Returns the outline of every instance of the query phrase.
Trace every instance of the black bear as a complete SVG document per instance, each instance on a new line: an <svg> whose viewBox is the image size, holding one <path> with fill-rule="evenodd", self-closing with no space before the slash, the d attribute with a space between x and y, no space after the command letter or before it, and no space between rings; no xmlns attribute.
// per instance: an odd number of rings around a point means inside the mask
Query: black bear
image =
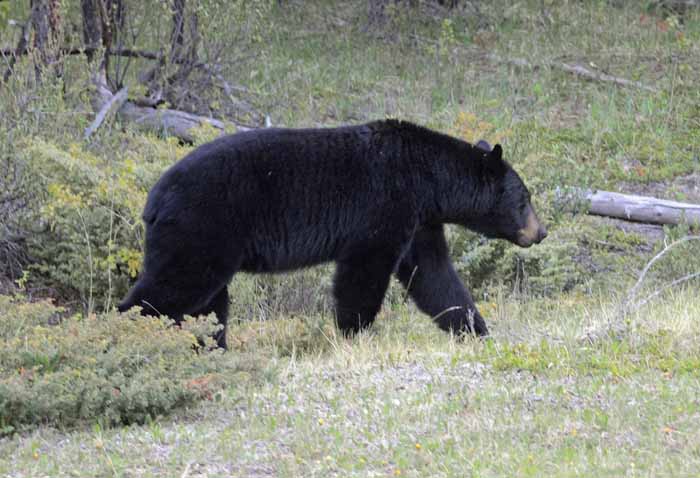
<svg viewBox="0 0 700 478"><path fill-rule="evenodd" d="M370 325L379 311L392 274L396 274L418 307L446 331L484 335L489 332L467 289L462 284L451 263L443 229L445 223L458 224L492 238L503 238L526 248L547 236L531 205L529 192L517 174L502 158L502 146L479 142L477 146L404 121L384 120L357 126L321 129L262 129L222 137L195 149L166 172L150 191L143 215L146 226L144 267L141 276L119 307L120 312L139 304L145 314L164 314L179 322L184 314L197 315L214 312L223 328L215 337L219 346L225 348L228 310L227 285L237 271L264 273L297 269L335 260L334 289L337 326L347 335Z"/></svg>

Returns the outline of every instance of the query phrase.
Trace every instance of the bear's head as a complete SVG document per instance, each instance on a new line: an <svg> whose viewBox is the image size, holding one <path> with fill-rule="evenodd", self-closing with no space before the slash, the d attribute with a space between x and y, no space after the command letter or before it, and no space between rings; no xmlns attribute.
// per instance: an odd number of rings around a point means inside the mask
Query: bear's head
<svg viewBox="0 0 700 478"><path fill-rule="evenodd" d="M480 200L481 204L481 212L478 216L466 221L465 226L488 237L505 239L522 247L529 247L534 244L539 243L547 236L546 228L540 222L531 203L531 197L527 188L519 176L509 164L502 158L502 148L498 143L491 149L489 144L483 140L478 142L474 149L482 157L477 159L481 171L480 180L486 182L487 187L483 189Z"/></svg>

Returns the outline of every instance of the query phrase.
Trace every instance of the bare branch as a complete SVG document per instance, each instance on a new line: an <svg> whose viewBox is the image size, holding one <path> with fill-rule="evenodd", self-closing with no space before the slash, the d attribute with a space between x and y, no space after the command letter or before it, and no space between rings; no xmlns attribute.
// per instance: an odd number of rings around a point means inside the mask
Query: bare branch
<svg viewBox="0 0 700 478"><path fill-rule="evenodd" d="M113 116L124 104L128 98L128 89L124 87L110 98L104 105L96 115L95 119L85 131L84 136L86 140L99 128L107 116Z"/></svg>
<svg viewBox="0 0 700 478"><path fill-rule="evenodd" d="M158 52L128 48L117 48L108 52L109 55L162 61L165 58ZM28 54L29 50L27 45L29 32L22 34L23 41L19 41L17 49L6 48L0 49L0 56L8 57L14 64L14 57L16 57ZM57 50L62 55L80 55L84 54L91 58L94 54L99 52L103 48L91 46L78 46L74 47L64 47ZM211 66L202 62L195 62L192 66L197 69L210 69ZM188 61L187 59L180 59L174 61L183 63Z"/></svg>
<svg viewBox="0 0 700 478"><path fill-rule="evenodd" d="M695 272L682 277L675 280L668 284L667 284L656 290L645 298L637 303L632 310L636 310L640 308L659 295L670 288L693 279L700 277L700 272Z"/></svg>
<svg viewBox="0 0 700 478"><path fill-rule="evenodd" d="M485 57L492 61L500 63L505 63L516 67L536 70L544 66L547 67L561 70L587 80L612 83L619 86L636 88L655 93L660 91L656 88L652 87L637 81L633 81L627 79L589 70L579 65L571 65L561 62L547 62L542 65L533 64L522 58L503 58L494 54L489 54Z"/></svg>
<svg viewBox="0 0 700 478"><path fill-rule="evenodd" d="M173 16L172 20L173 22L171 35L170 39L171 43L171 53L170 57L171 61L182 57L184 53L183 51L185 43L184 27L185 19L186 0L174 0L173 9Z"/></svg>
<svg viewBox="0 0 700 478"><path fill-rule="evenodd" d="M637 308L642 305L633 308L633 303L649 271L656 262L657 262L670 251L681 244L692 241L700 240L700 236L686 236L667 245L649 261L643 269L637 281L628 293L627 298L622 309L622 315L624 316L632 310ZM695 276L693 274L680 279L678 283L692 279ZM642 303L646 303L653 295L645 299Z"/></svg>
<svg viewBox="0 0 700 478"><path fill-rule="evenodd" d="M125 48L111 49L108 53L113 56L117 56L148 59L155 60L162 60L162 55L157 52ZM77 47L64 50L65 54L73 55L84 54L92 54L100 49L87 46L85 47Z"/></svg>

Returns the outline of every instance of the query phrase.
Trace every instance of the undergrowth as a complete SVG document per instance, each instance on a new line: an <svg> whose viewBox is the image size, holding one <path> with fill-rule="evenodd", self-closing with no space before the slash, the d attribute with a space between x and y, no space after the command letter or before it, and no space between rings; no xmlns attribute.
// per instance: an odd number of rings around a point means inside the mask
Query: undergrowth
<svg viewBox="0 0 700 478"><path fill-rule="evenodd" d="M0 434L7 434L44 424L67 429L81 424L100 423L105 426L119 424L142 423L206 398L210 399L227 384L226 373L236 370L232 357L225 358L210 342L204 349L198 346L198 338L211 342L207 337L216 328L214 318L191 319L179 327L173 327L168 319L143 318L135 311L120 315L112 313L97 316L66 315L66 311L46 301L28 302L21 297L0 296Z"/></svg>

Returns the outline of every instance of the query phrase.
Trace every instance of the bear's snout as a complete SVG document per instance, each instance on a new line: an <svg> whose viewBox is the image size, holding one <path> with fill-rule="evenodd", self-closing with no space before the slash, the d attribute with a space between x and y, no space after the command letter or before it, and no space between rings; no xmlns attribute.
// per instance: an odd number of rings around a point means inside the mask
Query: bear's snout
<svg viewBox="0 0 700 478"><path fill-rule="evenodd" d="M534 244L539 244L543 239L547 237L547 230L540 222L535 213L532 206L528 206L527 218L525 227L519 230L517 236L517 244L522 247L526 248L531 246Z"/></svg>
<svg viewBox="0 0 700 478"><path fill-rule="evenodd" d="M539 244L539 243L547 237L548 233L546 229L543 225L540 224L540 227L539 227L537 240L535 242Z"/></svg>

